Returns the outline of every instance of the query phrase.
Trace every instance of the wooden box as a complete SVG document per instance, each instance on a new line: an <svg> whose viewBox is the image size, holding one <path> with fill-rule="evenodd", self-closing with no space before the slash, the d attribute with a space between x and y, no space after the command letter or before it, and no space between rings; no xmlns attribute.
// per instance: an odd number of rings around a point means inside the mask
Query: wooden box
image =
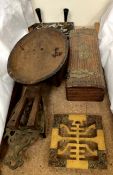
<svg viewBox="0 0 113 175"><path fill-rule="evenodd" d="M66 84L66 95L68 100L73 101L102 101L104 97L105 91L105 82L102 68L101 63L99 50L98 41L98 34L95 28L80 28L73 31L71 32L70 39L70 54L68 72Z"/></svg>

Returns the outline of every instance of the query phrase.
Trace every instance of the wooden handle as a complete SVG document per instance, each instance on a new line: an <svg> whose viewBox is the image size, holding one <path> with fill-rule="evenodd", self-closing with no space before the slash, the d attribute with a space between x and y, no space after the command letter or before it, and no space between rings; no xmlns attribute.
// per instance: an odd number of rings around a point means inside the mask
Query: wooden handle
<svg viewBox="0 0 113 175"><path fill-rule="evenodd" d="M41 12L40 8L36 8L35 10L38 17L40 23L42 23Z"/></svg>
<svg viewBox="0 0 113 175"><path fill-rule="evenodd" d="M67 22L68 15L69 11L69 9L65 8L64 11L64 22Z"/></svg>

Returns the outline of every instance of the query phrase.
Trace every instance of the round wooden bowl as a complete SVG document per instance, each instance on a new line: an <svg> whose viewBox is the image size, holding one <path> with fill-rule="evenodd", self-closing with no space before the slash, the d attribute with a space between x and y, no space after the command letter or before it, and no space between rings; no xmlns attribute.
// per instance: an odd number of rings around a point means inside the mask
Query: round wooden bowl
<svg viewBox="0 0 113 175"><path fill-rule="evenodd" d="M65 35L59 31L53 28L43 28L39 29L35 29L20 40L17 43L11 52L8 61L8 67L7 65L9 75L16 81L23 84L35 84L47 79L54 75L58 71L59 71L64 64L67 58L68 52L68 43L67 39Z"/></svg>

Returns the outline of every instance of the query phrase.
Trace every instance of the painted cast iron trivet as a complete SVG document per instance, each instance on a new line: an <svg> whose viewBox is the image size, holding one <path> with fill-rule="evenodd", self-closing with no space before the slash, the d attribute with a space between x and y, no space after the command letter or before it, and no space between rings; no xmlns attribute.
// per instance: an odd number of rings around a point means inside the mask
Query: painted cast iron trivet
<svg viewBox="0 0 113 175"><path fill-rule="evenodd" d="M97 168L102 169L107 169L106 150L104 136L104 134L102 124L102 117L100 116L88 115L89 116L83 115L64 115L58 114L60 115L55 115L54 120L54 122L52 132L51 142L49 160L49 165L51 165L57 167L62 167L80 169L88 169L92 168L93 169Z"/></svg>

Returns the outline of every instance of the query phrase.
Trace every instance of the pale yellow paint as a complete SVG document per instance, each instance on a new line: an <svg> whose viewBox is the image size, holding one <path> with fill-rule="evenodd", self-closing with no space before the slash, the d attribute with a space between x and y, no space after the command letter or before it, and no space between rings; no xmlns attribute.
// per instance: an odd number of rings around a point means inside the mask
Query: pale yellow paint
<svg viewBox="0 0 113 175"><path fill-rule="evenodd" d="M69 120L75 121L73 122L80 121L81 122L86 121L86 115L76 115L70 114L69 116ZM73 125L73 124L72 123L72 125Z"/></svg>
<svg viewBox="0 0 113 175"><path fill-rule="evenodd" d="M52 130L51 143L50 148L57 149L58 143L62 138L58 135L59 130L57 128L53 128Z"/></svg>
<svg viewBox="0 0 113 175"><path fill-rule="evenodd" d="M83 136L86 136L89 132L90 134L90 129L96 129L96 125L94 124L93 124L86 128L81 128L80 126L87 120L87 116L85 115L69 115L69 120L72 121L72 125L71 129L73 129L73 131L70 130L67 125L61 124L60 123L60 128L53 128L52 133L51 144L51 148L56 149L58 149L58 155L63 157L66 154L68 154L70 158L70 159L67 160L67 168L86 169L88 169L88 163L86 156L86 151L89 155L94 156L98 156L98 151L99 150L104 150L102 151L106 150L105 145L104 135L103 130L97 129L97 135L98 136L89 138ZM87 142L92 142L97 143L99 149L97 150L90 150L92 149L88 146ZM60 141L67 141L67 143L64 149L63 150L59 149L58 148L58 142ZM59 129L61 129L65 130L65 134L64 136L60 136L59 133ZM71 158L75 158L75 160L71 160ZM81 141L86 142L84 143L80 143ZM82 159L86 159L87 160L80 160ZM81 136L81 132L82 130L82 134ZM75 147L72 149L70 148ZM73 135L73 137L70 136ZM81 148L83 149L80 149Z"/></svg>
<svg viewBox="0 0 113 175"><path fill-rule="evenodd" d="M74 169L72 168L77 169L88 169L88 161L81 161L71 160L67 160L67 166L65 167L69 168Z"/></svg>
<svg viewBox="0 0 113 175"><path fill-rule="evenodd" d="M105 150L106 148L105 143L104 134L103 130L97 130L97 135L98 135L96 143L97 141L98 145L98 149L101 150Z"/></svg>
<svg viewBox="0 0 113 175"><path fill-rule="evenodd" d="M76 26L86 26L93 25L96 21L100 21L100 19L103 14L106 10L108 6L108 4L112 1L110 0L56 0L58 1L52 0L32 0L34 9L38 7L39 8L41 8L43 16L43 18L42 16L44 22L60 22L64 20L63 11L64 8L69 8L70 10L68 21L72 21L74 22ZM38 17L37 20L38 22Z"/></svg>

